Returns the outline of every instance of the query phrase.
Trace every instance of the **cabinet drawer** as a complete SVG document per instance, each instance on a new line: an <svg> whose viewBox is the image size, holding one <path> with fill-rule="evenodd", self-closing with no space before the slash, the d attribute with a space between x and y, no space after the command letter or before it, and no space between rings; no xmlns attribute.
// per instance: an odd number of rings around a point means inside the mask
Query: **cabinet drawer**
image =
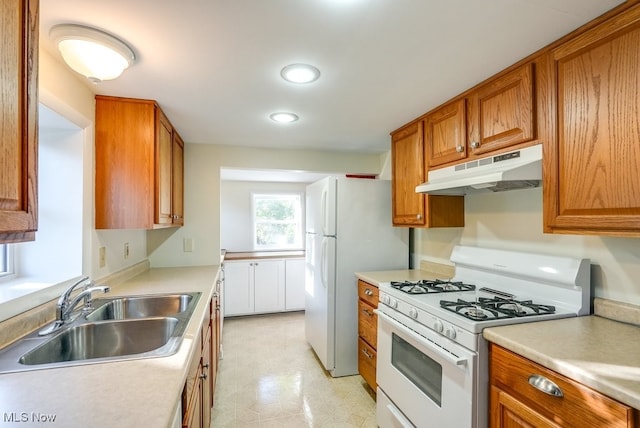
<svg viewBox="0 0 640 428"><path fill-rule="evenodd" d="M375 391L377 385L376 380L376 376L377 354L375 350L360 338L359 337L358 356L358 369L360 374L370 387Z"/></svg>
<svg viewBox="0 0 640 428"><path fill-rule="evenodd" d="M633 426L634 410L589 388L520 356L495 345L491 345L491 364L490 369L491 383L507 391L524 404L561 426L591 426L622 427ZM537 389L528 382L531 375L541 376L554 383L562 391L563 397L549 395Z"/></svg>
<svg viewBox="0 0 640 428"><path fill-rule="evenodd" d="M377 308L378 304L379 296L378 287L370 284L361 280L358 280L358 292L359 298L363 300L375 308Z"/></svg>
<svg viewBox="0 0 640 428"><path fill-rule="evenodd" d="M374 307L359 299L358 304L359 313L358 318L358 335L365 340L368 344L377 349L377 314L374 313Z"/></svg>

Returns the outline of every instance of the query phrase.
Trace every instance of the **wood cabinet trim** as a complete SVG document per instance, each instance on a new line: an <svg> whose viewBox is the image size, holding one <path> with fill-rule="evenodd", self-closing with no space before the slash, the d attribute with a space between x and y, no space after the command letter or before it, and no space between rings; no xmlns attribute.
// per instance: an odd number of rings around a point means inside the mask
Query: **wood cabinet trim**
<svg viewBox="0 0 640 428"><path fill-rule="evenodd" d="M535 139L536 112L535 95L535 72L534 62L530 62L512 70L508 73L494 79L472 91L469 96L468 121L468 144L478 143L479 147L471 148L472 154L482 156L500 149L511 148L516 144L525 143ZM508 118L512 121L505 123L495 123L495 119L490 123L486 123L485 118L484 107L493 105L490 101L498 96L502 96L501 103L493 106L496 110L494 116L501 114L500 118L504 119L505 112L511 112L515 117ZM495 126L508 129L496 130L492 135L489 131L489 126ZM505 107L504 102L511 103Z"/></svg>
<svg viewBox="0 0 640 428"><path fill-rule="evenodd" d="M133 228L150 229L179 226L183 224L184 191L183 187L184 159L182 151L179 166L174 160L175 147L184 147L183 142L156 101L96 95L95 202L95 223L97 229L129 229ZM174 207L178 207L181 213L173 213ZM182 191L174 196L174 188Z"/></svg>
<svg viewBox="0 0 640 428"><path fill-rule="evenodd" d="M603 394L497 345L491 343L490 350L491 359L490 368L490 382L492 390L492 401L490 405L492 422L500 420L499 416L493 413L499 410L494 399L498 398L495 393L499 390L503 391L516 400L522 409L529 410L543 418L563 426L578 426L582 423L586 426L631 427L638 411ZM528 377L533 374L542 375L556 384L564 393L564 397L552 397L536 389L529 384ZM509 426L497 424L491 426Z"/></svg>
<svg viewBox="0 0 640 428"><path fill-rule="evenodd" d="M619 15L612 17L553 50L548 55L550 81L548 88L554 110L547 120L548 142L544 145L543 192L544 231L550 233L597 234L619 236L640 236L640 186L624 177L637 175L635 159L640 159L637 137L640 127L637 117L640 113L635 96L628 94L638 90L638 68L628 67L629 61L637 58L636 47L640 34L640 5L636 4ZM596 74L598 79L582 78L577 72ZM623 163L619 164L614 156L620 154ZM588 116L589 122L577 119Z"/></svg>
<svg viewBox="0 0 640 428"><path fill-rule="evenodd" d="M425 164L431 169L436 166L450 163L454 163L466 158L468 154L467 145L467 112L468 112L466 99L462 98L446 104L424 118L424 148ZM451 124L447 127L444 123Z"/></svg>
<svg viewBox="0 0 640 428"><path fill-rule="evenodd" d="M20 242L34 240L37 227L37 160L38 128L38 55L39 20L39 0L13 0L2 7L12 9L16 22L5 27L7 33L3 34L3 59L0 70L3 76L3 92L7 102L13 96L12 102L3 103L3 114L16 126L8 126L1 131L5 148L3 159L3 184L0 196L0 242ZM3 16L3 20L12 18Z"/></svg>

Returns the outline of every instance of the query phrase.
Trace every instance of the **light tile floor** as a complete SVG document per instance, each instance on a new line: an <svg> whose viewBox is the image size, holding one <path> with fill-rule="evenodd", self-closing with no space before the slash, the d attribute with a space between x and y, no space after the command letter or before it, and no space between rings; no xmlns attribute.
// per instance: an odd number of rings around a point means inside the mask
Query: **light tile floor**
<svg viewBox="0 0 640 428"><path fill-rule="evenodd" d="M337 378L333 378L326 373L305 339L304 328L304 313L290 313L225 319L223 327L223 357L219 367L211 427L219 428L264 427L345 427L376 427L375 416L375 403L372 392L359 375Z"/></svg>

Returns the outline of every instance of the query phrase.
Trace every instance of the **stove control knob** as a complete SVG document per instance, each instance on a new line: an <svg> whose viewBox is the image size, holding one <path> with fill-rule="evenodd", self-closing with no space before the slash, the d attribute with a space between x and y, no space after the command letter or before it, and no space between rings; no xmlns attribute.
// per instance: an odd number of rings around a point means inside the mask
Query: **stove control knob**
<svg viewBox="0 0 640 428"><path fill-rule="evenodd" d="M445 336L452 340L456 338L456 333L454 328L452 327L448 327L445 331Z"/></svg>
<svg viewBox="0 0 640 428"><path fill-rule="evenodd" d="M388 305L390 304L390 300L391 300L389 296L385 295L381 297L383 298L381 299L384 304Z"/></svg>
<svg viewBox="0 0 640 428"><path fill-rule="evenodd" d="M392 308L397 308L398 306L398 301L394 298L390 298L390 301L389 306L394 307Z"/></svg>
<svg viewBox="0 0 640 428"><path fill-rule="evenodd" d="M441 320L437 319L436 319L434 323L433 327L436 332L441 333L443 332L444 327Z"/></svg>
<svg viewBox="0 0 640 428"><path fill-rule="evenodd" d="M414 319L417 319L418 315L418 312L416 308L410 308L409 311L409 316Z"/></svg>

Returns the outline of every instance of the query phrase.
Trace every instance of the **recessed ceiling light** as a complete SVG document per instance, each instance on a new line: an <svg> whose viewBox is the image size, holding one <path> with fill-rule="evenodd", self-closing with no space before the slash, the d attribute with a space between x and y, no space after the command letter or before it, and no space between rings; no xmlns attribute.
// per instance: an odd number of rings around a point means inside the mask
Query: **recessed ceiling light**
<svg viewBox="0 0 640 428"><path fill-rule="evenodd" d="M284 80L294 83L310 83L318 79L320 75L320 72L317 68L307 64L299 64L292 64L288 65L281 70L281 75Z"/></svg>
<svg viewBox="0 0 640 428"><path fill-rule="evenodd" d="M277 113L273 113L269 116L271 120L281 123L290 123L298 120L299 118L296 114L287 112L275 112Z"/></svg>

